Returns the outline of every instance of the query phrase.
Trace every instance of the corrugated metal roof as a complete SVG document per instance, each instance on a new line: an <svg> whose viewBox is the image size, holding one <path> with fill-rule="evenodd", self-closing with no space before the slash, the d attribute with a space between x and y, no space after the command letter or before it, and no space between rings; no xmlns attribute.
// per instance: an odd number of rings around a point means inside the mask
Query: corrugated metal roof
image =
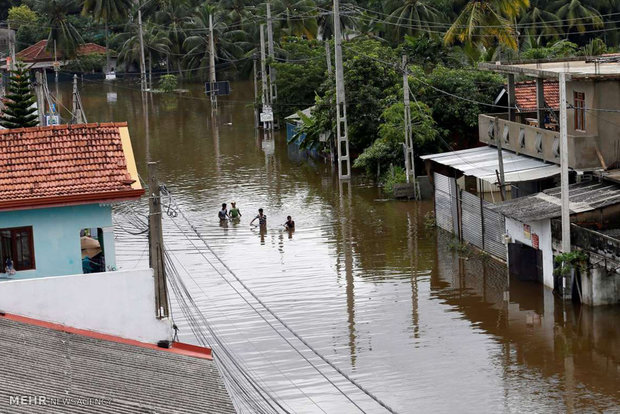
<svg viewBox="0 0 620 414"><path fill-rule="evenodd" d="M552 218L561 217L561 209L560 186L540 193L511 200L494 205L493 209L507 216L523 222L527 222ZM569 207L572 214L588 211L615 204L620 203L620 186L612 183L600 182L589 182L569 185Z"/></svg>
<svg viewBox="0 0 620 414"><path fill-rule="evenodd" d="M215 365L214 361L73 334L48 328L15 321L0 317L0 332L2 339L0 350L0 377L3 383L0 392L3 413L38 413L57 412L68 413L200 413L233 414L235 410ZM104 405L10 405L10 397L23 395L53 398L96 398L110 401Z"/></svg>
<svg viewBox="0 0 620 414"><path fill-rule="evenodd" d="M420 158L426 160L430 160L456 169L468 176L474 176L490 183L497 183L496 169L499 171L498 152L495 147L486 146L469 149L422 156ZM560 174L560 167L555 164L549 164L542 161L508 151L502 150L505 180L508 183L515 182L530 181L549 177Z"/></svg>

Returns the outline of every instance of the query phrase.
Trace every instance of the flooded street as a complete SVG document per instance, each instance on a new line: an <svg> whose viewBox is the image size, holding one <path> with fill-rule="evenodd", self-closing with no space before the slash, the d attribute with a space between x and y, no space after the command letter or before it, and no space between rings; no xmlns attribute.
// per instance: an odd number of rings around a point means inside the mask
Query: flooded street
<svg viewBox="0 0 620 414"><path fill-rule="evenodd" d="M183 212L225 264L280 318L321 354L398 413L427 412L620 412L620 309L616 307L587 308L564 304L541 285L508 280L505 265L477 255L464 256L451 247L451 235L425 226L425 215L433 209L432 202L400 202L387 200L372 183L356 178L351 188L340 188L330 165L304 157L279 134L272 148L255 135L252 83L232 83L233 95L221 98L217 116L213 116L201 84L185 85L194 92L183 96L153 95L148 102L148 142L144 106L136 84L108 83L84 80L80 90L88 122L127 121L140 174L145 179L147 150L158 164L159 177ZM198 306L231 351L288 411L298 413L353 413L361 411L327 380L334 382L365 412L385 412L380 406L328 366L281 327L279 331L299 349L303 357L288 344L225 282L233 280L224 270L180 216L164 218L164 239L170 254ZM122 269L148 267L147 236L135 234L127 211L116 211L117 262ZM243 215L241 223L221 227L217 215L222 202L236 201ZM182 341L197 342L174 299L172 312ZM248 225L262 206L269 220L265 235ZM70 107L70 84L60 84L64 105ZM295 220L297 228L292 234L282 228L288 214ZM133 207L140 216L148 213L145 199ZM257 310L277 327L279 323L257 306ZM231 284L256 304L238 283ZM320 369L320 375L304 357Z"/></svg>

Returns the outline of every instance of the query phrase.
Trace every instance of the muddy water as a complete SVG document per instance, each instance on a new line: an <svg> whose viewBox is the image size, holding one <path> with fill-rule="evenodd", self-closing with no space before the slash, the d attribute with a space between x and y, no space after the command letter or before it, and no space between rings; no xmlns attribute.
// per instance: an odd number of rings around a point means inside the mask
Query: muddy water
<svg viewBox="0 0 620 414"><path fill-rule="evenodd" d="M327 358L398 412L552 412L619 411L620 401L620 310L616 308L585 308L563 304L539 285L508 280L504 265L474 256L466 257L450 248L450 236L424 227L424 215L433 208L429 202L389 202L373 184L358 180L341 192L328 164L306 158L278 136L272 148L254 134L251 101L252 85L234 83L232 96L221 99L217 117L213 117L199 85L190 85L195 91L183 97L153 96L148 103L148 124L140 96L133 84L106 85L100 81L83 83L81 92L89 121L128 121L140 173L144 176L147 149L159 164L159 174L180 207L221 258L277 315ZM354 413L360 411L284 342L233 290L206 261L204 244L180 230L168 216L164 222L166 244L198 305L232 351L290 412ZM117 260L121 268L143 267L148 263L144 236L131 235L125 212L117 212ZM310 353L302 352L366 412L384 412L381 408ZM243 215L241 223L221 227L216 215L221 202L237 201ZM269 219L266 234L248 226L259 207L263 207ZM196 341L178 308L173 309L182 341ZM298 224L295 233L289 233L280 226L290 214ZM64 102L69 105L68 85L61 85ZM142 214L147 211L144 203L131 207Z"/></svg>

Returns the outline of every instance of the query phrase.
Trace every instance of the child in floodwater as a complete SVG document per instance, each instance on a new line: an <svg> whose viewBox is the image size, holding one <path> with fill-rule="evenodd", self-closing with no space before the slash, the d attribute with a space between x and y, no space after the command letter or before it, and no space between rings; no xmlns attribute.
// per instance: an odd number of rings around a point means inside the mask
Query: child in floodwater
<svg viewBox="0 0 620 414"><path fill-rule="evenodd" d="M227 220L229 217L228 210L227 212L227 207L226 203L224 203L222 204L222 208L218 213L218 217L220 220L221 221Z"/></svg>
<svg viewBox="0 0 620 414"><path fill-rule="evenodd" d="M287 230L294 230L295 228L295 222L293 221L291 216L287 216L287 221L283 224L284 226Z"/></svg>
<svg viewBox="0 0 620 414"><path fill-rule="evenodd" d="M238 220L243 215L239 212L241 211L236 207L236 202L231 202L231 208L229 212L229 217L230 215L231 220Z"/></svg>
<svg viewBox="0 0 620 414"><path fill-rule="evenodd" d="M262 228L266 228L267 222L267 216L263 214L263 210L264 209L260 208L258 210L258 215L251 221L250 225L254 225L253 224L258 218L259 222L259 226Z"/></svg>

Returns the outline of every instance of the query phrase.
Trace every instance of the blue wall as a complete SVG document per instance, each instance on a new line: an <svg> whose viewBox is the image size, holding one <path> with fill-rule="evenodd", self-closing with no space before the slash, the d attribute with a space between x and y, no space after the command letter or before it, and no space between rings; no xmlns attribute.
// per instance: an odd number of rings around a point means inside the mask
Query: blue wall
<svg viewBox="0 0 620 414"><path fill-rule="evenodd" d="M19 271L11 278L16 279L62 275L82 274L80 235L80 230L86 228L107 227L112 226L112 207L96 204L74 206L0 212L0 228L6 228L28 226L33 226L33 238L35 263L36 269L32 270ZM4 271L4 263L1 270Z"/></svg>

